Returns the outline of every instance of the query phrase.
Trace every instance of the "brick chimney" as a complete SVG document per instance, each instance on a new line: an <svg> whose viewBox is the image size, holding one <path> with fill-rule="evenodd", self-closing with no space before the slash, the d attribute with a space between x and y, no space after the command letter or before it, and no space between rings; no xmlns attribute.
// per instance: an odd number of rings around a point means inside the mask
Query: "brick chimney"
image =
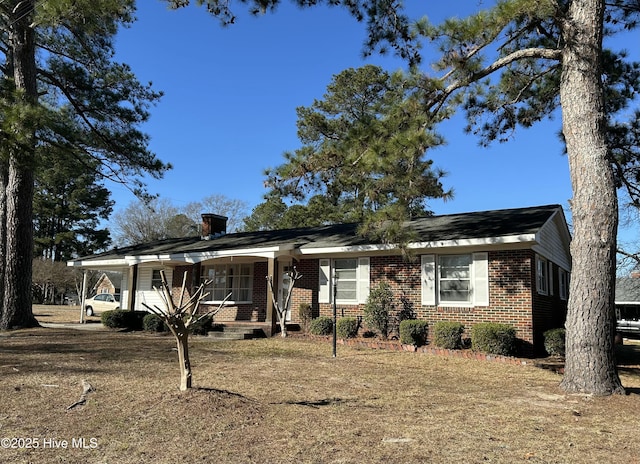
<svg viewBox="0 0 640 464"><path fill-rule="evenodd" d="M209 239L218 236L226 234L226 228L228 217L210 213L205 213L201 215L202 219L202 226L201 235L203 239Z"/></svg>

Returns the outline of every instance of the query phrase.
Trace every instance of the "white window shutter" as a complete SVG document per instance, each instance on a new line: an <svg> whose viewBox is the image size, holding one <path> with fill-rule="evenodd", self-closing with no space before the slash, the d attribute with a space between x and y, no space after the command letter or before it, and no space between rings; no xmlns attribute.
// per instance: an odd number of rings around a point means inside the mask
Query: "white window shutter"
<svg viewBox="0 0 640 464"><path fill-rule="evenodd" d="M554 294L554 289L553 268L553 263L550 261L548 261L548 275L547 273L548 279L548 283L547 287L548 289L549 295L553 296Z"/></svg>
<svg viewBox="0 0 640 464"><path fill-rule="evenodd" d="M421 301L422 305L436 305L436 278L435 255L421 255Z"/></svg>
<svg viewBox="0 0 640 464"><path fill-rule="evenodd" d="M330 259L320 259L319 264L319 277L318 300L319 303L330 303L331 301L330 263Z"/></svg>
<svg viewBox="0 0 640 464"><path fill-rule="evenodd" d="M370 260L367 256L366 258L359 258L358 261L357 276L358 274L358 303L366 303L369 295L370 287Z"/></svg>
<svg viewBox="0 0 640 464"><path fill-rule="evenodd" d="M479 253L473 253L473 274L474 278L473 287L473 302L475 306L489 306L489 283L488 260L488 253L484 252Z"/></svg>

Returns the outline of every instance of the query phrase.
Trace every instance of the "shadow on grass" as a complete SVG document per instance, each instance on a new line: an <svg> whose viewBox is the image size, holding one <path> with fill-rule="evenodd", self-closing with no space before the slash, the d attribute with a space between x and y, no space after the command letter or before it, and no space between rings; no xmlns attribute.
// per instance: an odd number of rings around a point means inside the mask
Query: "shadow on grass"
<svg viewBox="0 0 640 464"><path fill-rule="evenodd" d="M326 398L328 399L323 399L311 401L288 401L277 403L270 403L273 404L279 404L296 405L314 408L319 409L320 407L341 404L346 403L344 402L348 401L341 398Z"/></svg>
<svg viewBox="0 0 640 464"><path fill-rule="evenodd" d="M208 387L196 387L192 389L195 391L200 391L204 392L215 393L221 395L238 398L249 401L256 401L239 393L228 391L230 390L219 389Z"/></svg>

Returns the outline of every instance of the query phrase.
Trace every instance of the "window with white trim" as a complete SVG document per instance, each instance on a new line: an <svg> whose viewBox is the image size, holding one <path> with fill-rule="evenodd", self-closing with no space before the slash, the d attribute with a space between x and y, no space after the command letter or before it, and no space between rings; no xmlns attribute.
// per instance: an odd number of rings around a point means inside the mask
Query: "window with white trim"
<svg viewBox="0 0 640 464"><path fill-rule="evenodd" d="M421 260L421 273L422 305L465 306L489 306L488 256L486 252L479 253L448 255L422 255Z"/></svg>
<svg viewBox="0 0 640 464"><path fill-rule="evenodd" d="M231 303L252 303L253 264L220 264L222 265L204 266L201 275L201 283L211 281L205 288L205 293L209 293L205 300L206 301L222 302L231 293L231 297L227 301Z"/></svg>
<svg viewBox="0 0 640 464"><path fill-rule="evenodd" d="M466 254L464 255L449 255L439 256L438 275L439 302L443 304L451 303L456 304L464 302L470 303L472 294L471 275L471 255Z"/></svg>
<svg viewBox="0 0 640 464"><path fill-rule="evenodd" d="M567 300L568 296L568 273L563 269L559 269L559 295L562 300Z"/></svg>
<svg viewBox="0 0 640 464"><path fill-rule="evenodd" d="M320 303L329 303L333 302L333 280L335 277L336 289L336 303L341 304L357 304L366 303L369 293L369 289L370 285L369 280L369 258L360 258L319 259L319 287L318 298Z"/></svg>
<svg viewBox="0 0 640 464"><path fill-rule="evenodd" d="M159 291L162 287L161 269L153 269L152 272L151 285L151 289L157 288Z"/></svg>
<svg viewBox="0 0 640 464"><path fill-rule="evenodd" d="M542 295L549 295L548 265L548 261L540 256L536 256L536 282L537 292Z"/></svg>

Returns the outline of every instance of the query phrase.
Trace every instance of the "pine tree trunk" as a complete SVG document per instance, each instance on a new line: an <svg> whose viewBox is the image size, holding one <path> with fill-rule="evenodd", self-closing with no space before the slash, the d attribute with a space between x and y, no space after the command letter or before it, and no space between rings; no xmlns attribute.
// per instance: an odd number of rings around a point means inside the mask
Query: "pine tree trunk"
<svg viewBox="0 0 640 464"><path fill-rule="evenodd" d="M13 10L15 15L9 33L9 42L15 88L15 102L24 108L20 120L14 121L14 132L17 136L9 149L8 179L6 189L6 222L5 279L2 318L0 320L0 329L8 329L16 327L29 327L38 325L32 313L32 291L31 287L32 273L33 235L32 207L34 190L35 146L35 125L37 96L34 30L31 25L34 0L20 2Z"/></svg>
<svg viewBox="0 0 640 464"><path fill-rule="evenodd" d="M615 316L614 309L615 257L618 216L616 190L605 138L606 127L601 76L601 59L604 4L603 0L576 0L571 3L568 20L564 23L564 40L563 67L560 91L563 121L563 131L566 142L573 190L572 209L574 235L571 247L573 266L570 285L570 294L566 328L566 362L562 387L568 392L584 392L602 395L623 392L615 364L614 347Z"/></svg>
<svg viewBox="0 0 640 464"><path fill-rule="evenodd" d="M4 310L3 299L4 301L4 290L6 270L4 265L6 254L6 218L7 204L6 189L8 181L8 165L4 160L0 160L0 259L0 324L3 318Z"/></svg>

